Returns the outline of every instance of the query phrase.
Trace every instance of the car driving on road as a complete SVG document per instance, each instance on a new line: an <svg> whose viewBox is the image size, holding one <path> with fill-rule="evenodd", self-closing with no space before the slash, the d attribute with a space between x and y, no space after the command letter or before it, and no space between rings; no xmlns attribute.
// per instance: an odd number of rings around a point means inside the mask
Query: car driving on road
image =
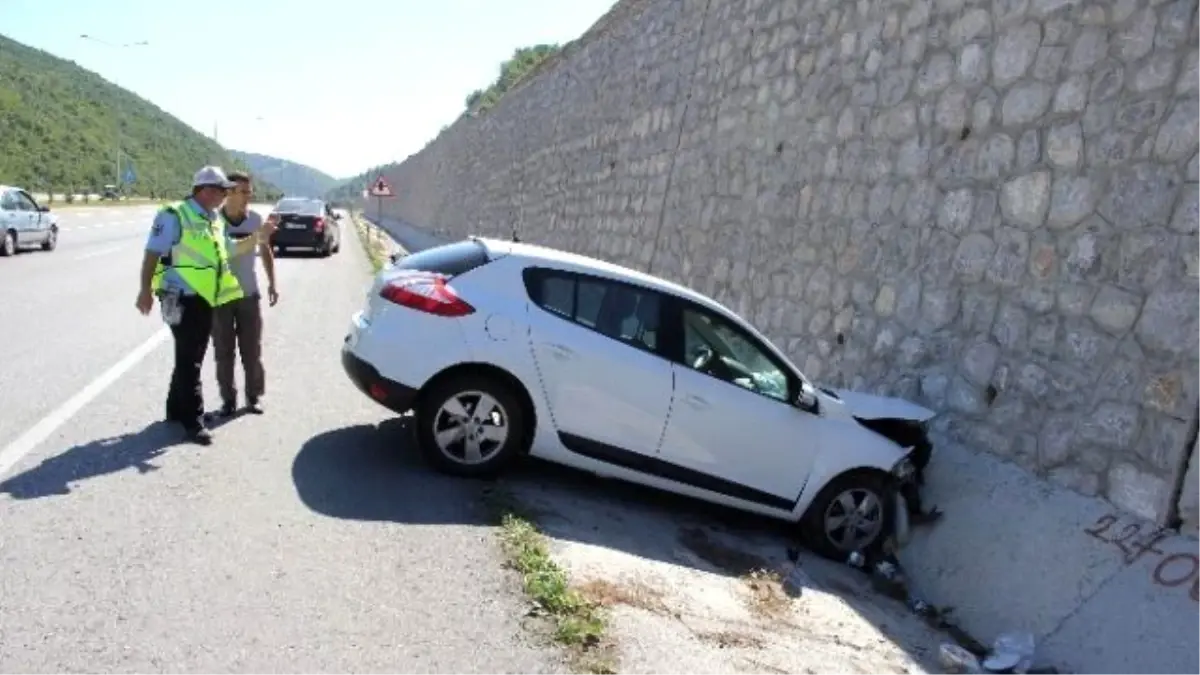
<svg viewBox="0 0 1200 675"><path fill-rule="evenodd" d="M907 531L907 505L902 493L914 480L911 448L926 442L925 426L935 413L904 400L816 387L782 352L744 319L712 299L671 282L606 262L535 245L479 238L471 238L418 252L382 268L369 292L365 308L354 315L342 351L343 367L360 391L399 414L414 409L417 442L428 461L445 472L470 476L494 474L523 454L797 523L813 549L835 558L875 546L894 531L902 540Z"/></svg>
<svg viewBox="0 0 1200 675"><path fill-rule="evenodd" d="M271 238L271 243L280 255L290 249L299 248L312 249L324 256L328 256L339 251L341 241L340 218L325 201L316 199L285 197L275 204L272 215L278 217L278 228Z"/></svg>
<svg viewBox="0 0 1200 675"><path fill-rule="evenodd" d="M28 192L20 188L0 185L0 256L10 256L23 248L38 247L46 251L54 250L57 243L58 230L57 217L51 213L48 206L39 205Z"/></svg>

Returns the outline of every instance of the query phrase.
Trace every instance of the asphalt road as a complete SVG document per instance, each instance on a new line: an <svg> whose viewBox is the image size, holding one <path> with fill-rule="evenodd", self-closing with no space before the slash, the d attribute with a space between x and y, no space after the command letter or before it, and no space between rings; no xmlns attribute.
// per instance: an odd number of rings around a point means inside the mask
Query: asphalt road
<svg viewBox="0 0 1200 675"><path fill-rule="evenodd" d="M482 486L433 474L413 455L404 424L366 399L346 381L337 357L350 314L361 306L370 268L348 222L341 254L327 259L296 256L277 261L281 304L265 311L266 415L238 417L215 430L216 443L208 448L179 444L176 430L159 423L171 360L170 343L157 316L143 317L133 308L139 254L154 207L62 210L59 249L0 260L0 354L0 664L0 671L41 672L277 672L549 672L561 668L556 652L531 642L518 623L524 612L513 577L504 572L478 496ZM207 404L217 405L210 357L205 369Z"/></svg>

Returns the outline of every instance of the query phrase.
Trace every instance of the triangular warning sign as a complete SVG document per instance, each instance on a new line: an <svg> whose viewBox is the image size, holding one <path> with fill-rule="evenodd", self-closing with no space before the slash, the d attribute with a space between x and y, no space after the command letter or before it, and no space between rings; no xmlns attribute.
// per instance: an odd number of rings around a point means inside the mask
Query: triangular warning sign
<svg viewBox="0 0 1200 675"><path fill-rule="evenodd" d="M377 197L392 197L394 194L390 186L384 177L381 175L374 182L370 190L370 194Z"/></svg>

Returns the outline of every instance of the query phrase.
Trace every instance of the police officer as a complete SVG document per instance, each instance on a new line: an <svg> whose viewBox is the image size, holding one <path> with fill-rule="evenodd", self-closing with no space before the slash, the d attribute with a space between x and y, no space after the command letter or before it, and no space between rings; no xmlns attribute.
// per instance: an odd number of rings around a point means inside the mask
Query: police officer
<svg viewBox="0 0 1200 675"><path fill-rule="evenodd" d="M211 334L214 308L242 297L244 292L230 268L230 257L252 253L261 238L268 238L274 230L274 223L265 223L255 236L246 238L227 248L225 225L217 211L234 185L219 166L206 166L194 174L191 197L165 207L156 215L145 249L136 306L141 314L148 315L158 297L163 318L170 328L174 339L174 364L166 404L166 420L181 424L189 440L204 445L212 444L212 436L204 424L201 369Z"/></svg>

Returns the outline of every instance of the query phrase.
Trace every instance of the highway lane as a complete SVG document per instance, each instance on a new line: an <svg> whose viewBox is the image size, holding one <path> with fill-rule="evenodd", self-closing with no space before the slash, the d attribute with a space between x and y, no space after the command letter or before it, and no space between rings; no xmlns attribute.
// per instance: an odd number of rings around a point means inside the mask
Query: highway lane
<svg viewBox="0 0 1200 675"><path fill-rule="evenodd" d="M0 466L21 454L0 482L0 671L371 671L550 672L561 668L556 652L528 643L517 622L523 613L514 579L504 573L479 498L480 484L433 475L414 457L403 422L366 400L343 375L337 355L351 313L361 306L369 268L351 227L341 253L331 258L287 257L278 262L282 303L266 311L265 363L268 380L265 415L238 417L217 429L210 448L178 444L176 431L159 423L171 359L169 342L146 342L163 329L159 320L135 312L136 251L111 255L105 264L55 266L52 283L33 285L0 263L0 286L9 292L0 337L9 357L0 375ZM205 369L207 403L216 406L211 358ZM130 239L139 240L146 230L130 225ZM67 418L61 406L71 400L76 411Z"/></svg>
<svg viewBox="0 0 1200 675"><path fill-rule="evenodd" d="M133 309L142 250L156 207L144 206L65 209L59 215L61 233L58 248L52 252L24 251L13 257L0 259L0 334L0 351L5 361L0 374L0 449L9 441L4 440L31 425L157 331L162 326L151 321L138 321ZM269 210L269 206L257 205L258 210Z"/></svg>

